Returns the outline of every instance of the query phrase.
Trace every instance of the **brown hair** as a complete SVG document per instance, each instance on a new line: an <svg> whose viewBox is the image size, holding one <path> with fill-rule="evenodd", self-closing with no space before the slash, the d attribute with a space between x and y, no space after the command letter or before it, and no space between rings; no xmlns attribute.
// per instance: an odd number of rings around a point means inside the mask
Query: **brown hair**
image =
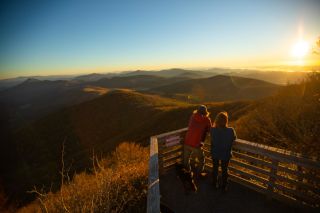
<svg viewBox="0 0 320 213"><path fill-rule="evenodd" d="M198 113L206 117L208 117L210 114L208 111L206 106L204 105L200 105L197 110L195 110L193 111L194 115L196 113Z"/></svg>
<svg viewBox="0 0 320 213"><path fill-rule="evenodd" d="M224 128L228 126L228 116L227 112L222 112L218 113L215 119L214 123L214 127L220 128Z"/></svg>

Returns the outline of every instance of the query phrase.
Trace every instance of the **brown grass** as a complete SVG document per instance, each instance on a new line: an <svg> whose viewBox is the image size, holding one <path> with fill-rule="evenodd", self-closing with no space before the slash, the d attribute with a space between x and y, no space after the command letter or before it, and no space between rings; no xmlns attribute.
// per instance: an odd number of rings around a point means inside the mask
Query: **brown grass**
<svg viewBox="0 0 320 213"><path fill-rule="evenodd" d="M243 116L235 123L237 132L239 138L246 139L260 143L264 143L269 145L278 147L319 157L320 153L319 143L320 131L320 73L316 72L309 75L304 81L299 84L288 85L284 87L275 95L267 99L261 101L254 110L250 111L247 115Z"/></svg>
<svg viewBox="0 0 320 213"><path fill-rule="evenodd" d="M72 181L64 184L61 188L59 192L43 194L37 190L33 191L38 194L38 200L20 210L19 212L145 212L147 187L147 181L148 149L133 143L121 143L110 156L105 159L99 161L95 160L94 166L92 174L84 173L76 175Z"/></svg>

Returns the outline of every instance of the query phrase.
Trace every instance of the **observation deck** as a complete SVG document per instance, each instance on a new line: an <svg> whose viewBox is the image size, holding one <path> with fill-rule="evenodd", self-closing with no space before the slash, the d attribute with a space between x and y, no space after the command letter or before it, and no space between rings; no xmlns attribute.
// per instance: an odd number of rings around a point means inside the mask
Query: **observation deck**
<svg viewBox="0 0 320 213"><path fill-rule="evenodd" d="M229 168L229 184L228 191L223 193L219 190L214 190L211 182L212 162L210 151L210 135L207 136L203 150L206 157L205 169L208 175L195 182L199 191L187 193L186 194L182 183L177 177L175 165L182 162L183 150L183 144L187 128L182 129L150 137L149 184L147 206L147 213L172 212L260 212L319 212L320 208L320 162L316 159L297 153L290 151L247 141L238 139L234 143L232 152L233 156L230 161Z"/></svg>

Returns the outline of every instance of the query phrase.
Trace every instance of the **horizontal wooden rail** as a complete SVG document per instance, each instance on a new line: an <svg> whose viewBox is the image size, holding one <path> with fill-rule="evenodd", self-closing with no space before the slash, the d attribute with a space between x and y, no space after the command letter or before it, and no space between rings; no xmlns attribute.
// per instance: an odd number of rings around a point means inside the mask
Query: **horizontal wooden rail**
<svg viewBox="0 0 320 213"><path fill-rule="evenodd" d="M188 128L185 128L181 129L165 133L154 136L155 137L158 139L168 136L172 136L173 135L182 133L186 132Z"/></svg>
<svg viewBox="0 0 320 213"><path fill-rule="evenodd" d="M288 201L294 204L308 205L312 207L319 208L320 202L320 163L317 158L305 156L299 153L294 152L248 141L237 139L233 146L233 156L230 162L229 170L231 180L271 197L283 201ZM151 191L150 184L159 178L159 173L155 173L154 169L157 168L160 174L164 173L178 162L182 162L184 140L187 128L177 130L151 137L150 149L150 162L149 183L148 206L148 212L160 212L158 211L149 211L157 209L153 206L160 206L160 199L159 184ZM210 136L208 134L203 150L206 157L206 163L205 167L207 171L212 171L211 147ZM157 156L157 160L152 159L151 156ZM157 203L151 205L150 201ZM153 165L157 162L157 166ZM158 196L157 200L154 196ZM156 145L156 152L151 150L155 150Z"/></svg>

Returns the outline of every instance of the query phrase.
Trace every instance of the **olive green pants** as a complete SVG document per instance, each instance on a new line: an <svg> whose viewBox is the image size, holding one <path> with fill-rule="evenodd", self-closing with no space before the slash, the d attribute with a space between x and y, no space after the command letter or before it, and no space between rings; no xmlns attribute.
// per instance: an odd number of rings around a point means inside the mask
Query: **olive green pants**
<svg viewBox="0 0 320 213"><path fill-rule="evenodd" d="M198 159L199 163L197 163L197 170L195 170L199 173L204 171L205 159L204 153L201 147L197 148L184 144L183 163L185 167L188 171L191 171L191 160L194 166L193 166L195 169L196 159Z"/></svg>

